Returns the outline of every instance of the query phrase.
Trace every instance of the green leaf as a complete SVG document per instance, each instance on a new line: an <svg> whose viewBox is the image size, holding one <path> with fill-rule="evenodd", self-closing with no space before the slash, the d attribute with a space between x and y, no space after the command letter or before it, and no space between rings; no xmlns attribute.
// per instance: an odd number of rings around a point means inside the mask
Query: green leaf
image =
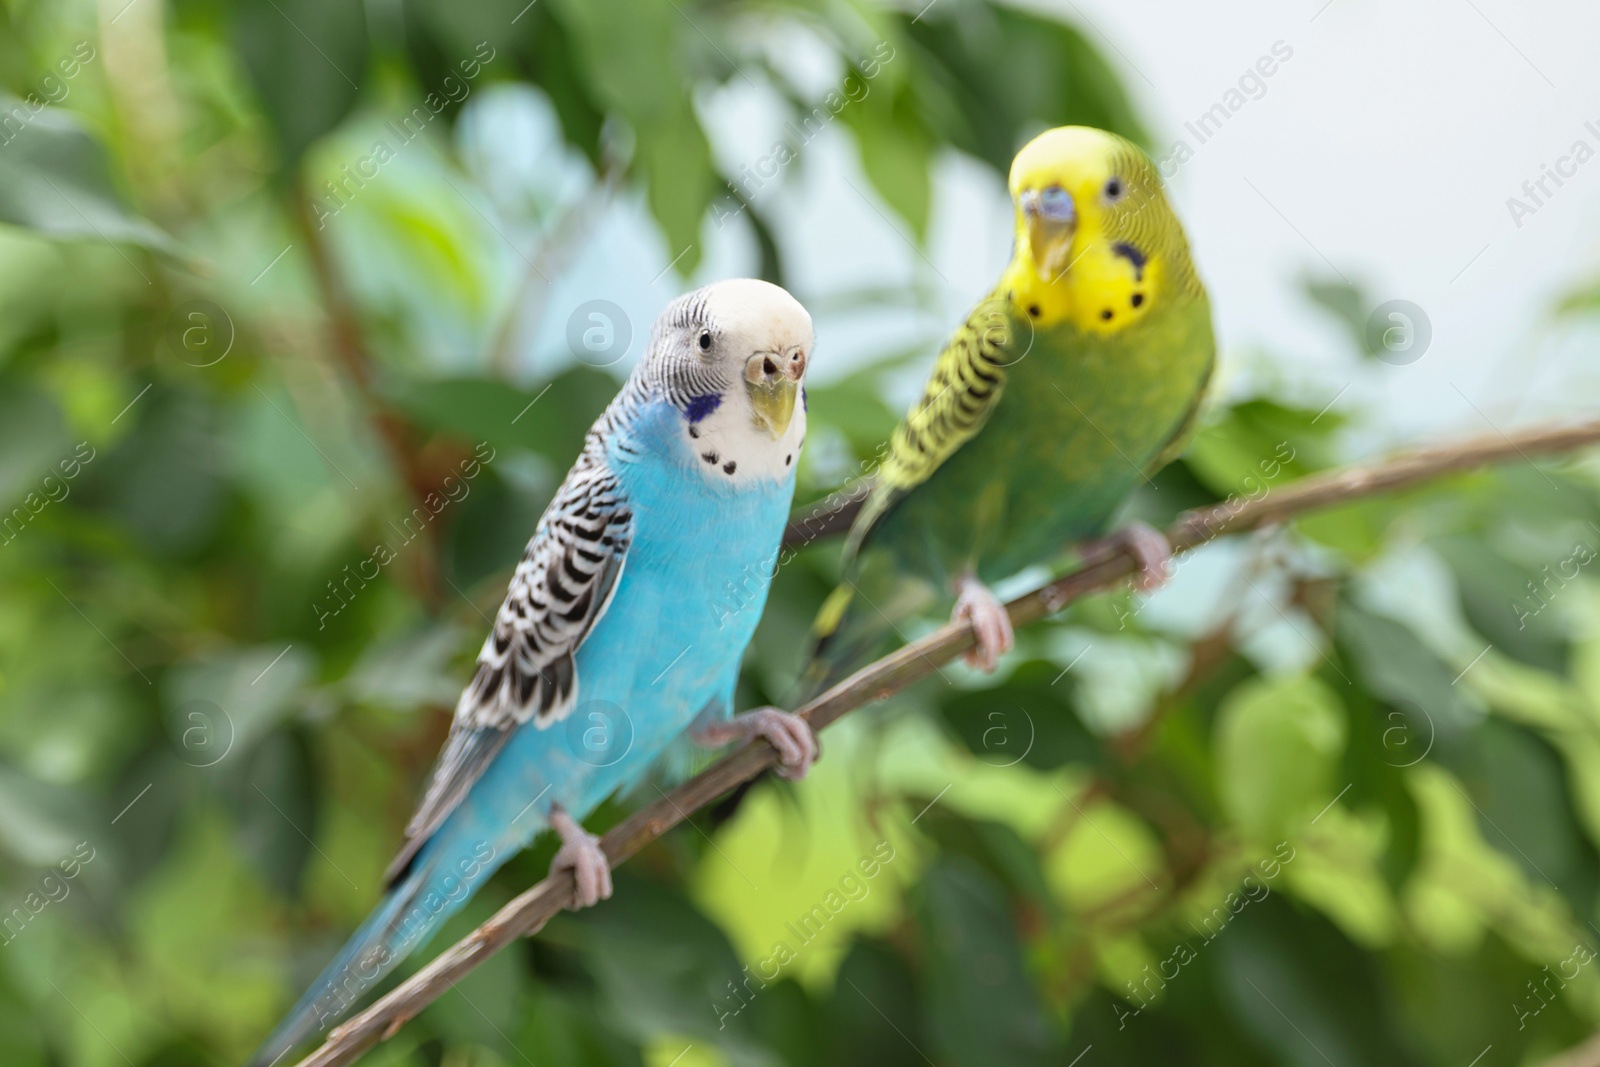
<svg viewBox="0 0 1600 1067"><path fill-rule="evenodd" d="M167 737L183 761L196 768L223 767L223 761L247 753L299 707L316 665L312 653L302 646L289 646L285 643L215 651L202 660L174 666L164 680Z"/></svg>
<svg viewBox="0 0 1600 1067"><path fill-rule="evenodd" d="M995 882L971 862L957 857L941 857L926 873L919 889L915 912L922 934L926 988L924 1003L933 1044L942 1061L962 1067L986 1067L998 1063L1013 1065L1057 1065L1063 1062L1061 1037L1044 1013L1025 967L1022 950L1004 898Z"/></svg>
<svg viewBox="0 0 1600 1067"><path fill-rule="evenodd" d="M1229 407L1199 431L1185 455L1185 463L1206 486L1221 495L1234 494L1243 499L1259 499L1278 487L1332 463L1330 435L1340 426L1339 416L1286 406L1270 400L1256 398Z"/></svg>
<svg viewBox="0 0 1600 1067"><path fill-rule="evenodd" d="M691 273L700 260L699 232L703 218L717 191L709 143L696 117L679 62L680 43L692 34L695 42L705 41L698 34L717 30L713 13L664 0L643 3L615 0L552 0L553 8L575 42L590 85L608 110L630 123L636 142L634 164L646 184L648 204L668 243L667 254L683 277Z"/></svg>
<svg viewBox="0 0 1600 1067"><path fill-rule="evenodd" d="M579 453L586 432L617 392L617 381L603 371L579 365L557 375L546 387L527 391L497 380L469 377L436 379L396 378L385 387L385 396L424 430L447 433L466 446L486 441L494 449L527 449L543 455L564 468Z"/></svg>
<svg viewBox="0 0 1600 1067"><path fill-rule="evenodd" d="M1388 968L1397 994L1393 1006L1399 1017L1396 1023L1416 1041L1434 1052L1434 1062L1468 1064L1490 1044L1511 1063L1545 1063L1548 1052L1577 1045L1593 1032L1593 1023L1585 1020L1582 999L1559 993L1558 979L1550 978L1568 958L1566 950L1550 962L1549 972L1513 951L1499 934L1491 932L1471 954L1444 954L1404 945L1390 956ZM1530 981L1540 992L1530 991Z"/></svg>
<svg viewBox="0 0 1600 1067"><path fill-rule="evenodd" d="M460 682L454 675L451 661L469 641L459 627L440 623L430 627L380 640L369 646L344 679L343 689L350 701L370 703L398 711L412 711L430 706L453 706L459 694Z"/></svg>
<svg viewBox="0 0 1600 1067"><path fill-rule="evenodd" d="M1020 665L1003 684L980 690L960 690L939 703L944 719L977 758L993 766L1013 766L1020 762L1047 772L1070 763L1103 765L1106 754L1099 739L1089 732L1075 712L1073 681L1061 677L1061 669L1048 661L1033 661Z"/></svg>
<svg viewBox="0 0 1600 1067"><path fill-rule="evenodd" d="M77 842L84 839L84 828L91 824L90 814L80 798L68 790L48 785L4 767L0 767L0 849L29 866L49 866L68 856Z"/></svg>
<svg viewBox="0 0 1600 1067"><path fill-rule="evenodd" d="M275 172L281 181L291 180L301 157L312 143L342 122L356 102L358 91L366 78L368 44L365 7L361 0L245 0L236 6L235 29L236 48L277 137L281 163Z"/></svg>
<svg viewBox="0 0 1600 1067"><path fill-rule="evenodd" d="M27 102L0 93L0 114L31 113L29 122L0 145L0 221L31 229L46 237L131 244L175 255L183 254L171 237L129 208L113 182L109 160L101 144L72 113L48 106L36 112Z"/></svg>
<svg viewBox="0 0 1600 1067"><path fill-rule="evenodd" d="M920 243L925 241L931 198L930 166L935 142L915 113L909 90L885 85L856 103L845 105L842 115L855 135L864 172L887 204L909 224L915 240Z"/></svg>
<svg viewBox="0 0 1600 1067"><path fill-rule="evenodd" d="M68 437L60 409L49 395L24 383L8 380L0 388L0 504L7 513L16 505L25 503L24 516L36 515L48 507L51 499L63 491L60 483L70 495L70 486L57 477L48 486L43 479L63 460L70 459L73 449ZM7 542L19 535L31 519L24 521L14 514L0 514L0 542Z"/></svg>
<svg viewBox="0 0 1600 1067"><path fill-rule="evenodd" d="M1274 895L1252 905L1207 951L1217 953L1226 1002L1242 1026L1276 1054L1276 1062L1295 1067L1326 1067L1327 1063L1397 1067L1422 1067L1395 1021L1393 991L1371 956L1361 952L1325 920L1293 908Z"/></svg>
<svg viewBox="0 0 1600 1067"><path fill-rule="evenodd" d="M1549 671L1563 672L1568 658L1568 638L1562 626L1560 612L1546 609L1542 593L1533 582L1541 576L1508 559L1481 536L1456 535L1437 539L1431 544L1450 566L1456 580L1462 608L1468 622L1496 648L1526 664Z"/></svg>
<svg viewBox="0 0 1600 1067"><path fill-rule="evenodd" d="M1346 740L1346 722L1336 694L1325 684L1311 676L1294 676L1271 680L1250 680L1231 693L1219 711L1215 739L1218 786L1223 807L1246 836L1257 842L1274 842L1290 836L1302 818L1310 818L1333 799L1343 785L1333 780Z"/></svg>
<svg viewBox="0 0 1600 1067"><path fill-rule="evenodd" d="M743 1010L751 998L761 996L758 966L745 971L722 932L676 890L618 872L615 896L608 906L583 915L580 937L590 964L612 1007L612 1024L642 1040L661 1032L680 1033L716 1044L738 1067L779 1067L777 1059L757 1044Z"/></svg>
<svg viewBox="0 0 1600 1067"><path fill-rule="evenodd" d="M1348 330L1355 345L1363 353L1367 352L1366 325L1371 306L1365 293L1361 287L1344 280L1309 278L1302 279L1302 287L1309 298L1329 312Z"/></svg>
<svg viewBox="0 0 1600 1067"><path fill-rule="evenodd" d="M1462 744L1441 746L1440 761L1455 773L1472 800L1483 839L1515 862L1533 883L1557 887L1578 917L1592 916L1600 879L1600 855L1581 827L1573 809L1573 788L1565 764L1550 744L1529 729L1498 719L1488 719Z"/></svg>
<svg viewBox="0 0 1600 1067"><path fill-rule="evenodd" d="M1420 812L1406 780L1407 768L1428 757L1436 741L1437 726L1414 703L1388 704L1375 699L1361 687L1343 694L1349 717L1350 738L1338 776L1351 784L1340 805L1353 810L1377 807L1386 819L1387 836L1378 867L1391 891L1400 893L1415 869L1420 855Z"/></svg>
<svg viewBox="0 0 1600 1067"><path fill-rule="evenodd" d="M1595 314L1600 311L1600 284L1592 283L1576 288L1564 295L1558 302L1555 309L1556 317L1577 317Z"/></svg>
<svg viewBox="0 0 1600 1067"><path fill-rule="evenodd" d="M83 499L102 508L132 532L148 550L159 556L176 557L196 552L218 527L226 500L226 470L211 447L224 416L196 392L164 390L158 387L128 417L139 419L132 432L104 457L87 467Z"/></svg>
<svg viewBox="0 0 1600 1067"><path fill-rule="evenodd" d="M295 896L317 834L321 792L306 739L296 730L279 730L249 751L223 780L236 812L238 844L269 884L286 896Z"/></svg>
<svg viewBox="0 0 1600 1067"><path fill-rule="evenodd" d="M1373 615L1345 602L1338 612L1337 637L1371 691L1406 713L1405 733L1389 734L1386 744L1396 765L1419 759L1437 731L1458 736L1480 721L1481 714L1465 692L1455 684L1457 673L1443 662L1408 628L1388 618Z"/></svg>
<svg viewBox="0 0 1600 1067"><path fill-rule="evenodd" d="M837 980L826 1003L828 1055L818 1063L843 1067L926 1067L927 1059L919 1050L928 1046L930 1037L925 1033L916 998L914 974L904 960L885 944L868 940L854 945L839 968Z"/></svg>
<svg viewBox="0 0 1600 1067"><path fill-rule="evenodd" d="M1149 140L1120 81L1100 52L1075 28L1050 18L996 5L946 0L915 16L903 16L902 39L895 39L896 54L883 63L884 76L911 80L932 134L979 158L1004 175L1025 139L1052 125L1088 125L1107 129L1145 145Z"/></svg>
<svg viewBox="0 0 1600 1067"><path fill-rule="evenodd" d="M1059 909L1035 853L1012 827L992 820L970 819L947 807L924 803L918 826L935 840L941 853L948 856L962 856L980 867L990 876L1012 893L1045 912L1053 914Z"/></svg>

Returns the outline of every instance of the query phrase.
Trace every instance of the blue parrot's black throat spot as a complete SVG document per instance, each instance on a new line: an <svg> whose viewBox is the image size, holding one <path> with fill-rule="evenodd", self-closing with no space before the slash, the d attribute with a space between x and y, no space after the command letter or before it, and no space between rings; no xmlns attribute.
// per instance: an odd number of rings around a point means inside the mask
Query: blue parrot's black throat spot
<svg viewBox="0 0 1600 1067"><path fill-rule="evenodd" d="M717 410L723 400L720 394L706 394L690 398L683 412L686 419L692 424L701 421Z"/></svg>
<svg viewBox="0 0 1600 1067"><path fill-rule="evenodd" d="M1128 242L1118 242L1113 245L1113 252L1117 255L1128 260L1134 268L1136 281L1143 281L1143 273L1148 261L1147 256L1138 248Z"/></svg>

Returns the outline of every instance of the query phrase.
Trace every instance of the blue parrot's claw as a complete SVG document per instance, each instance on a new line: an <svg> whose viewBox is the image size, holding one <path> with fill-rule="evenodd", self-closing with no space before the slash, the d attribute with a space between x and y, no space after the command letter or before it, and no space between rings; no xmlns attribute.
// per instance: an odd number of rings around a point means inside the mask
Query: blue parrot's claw
<svg viewBox="0 0 1600 1067"><path fill-rule="evenodd" d="M989 589L973 576L967 575L957 583L957 600L952 616L953 621L970 620L977 645L963 654L967 664L991 674L996 669L1000 657L1014 646L1014 630L1004 605Z"/></svg>
<svg viewBox="0 0 1600 1067"><path fill-rule="evenodd" d="M1135 561L1136 571L1133 581L1136 589L1142 592L1154 592L1170 579L1172 555L1171 546L1164 534L1145 523L1134 522L1090 546L1095 548L1108 547L1122 549Z"/></svg>
<svg viewBox="0 0 1600 1067"><path fill-rule="evenodd" d="M550 870L552 874L561 869L572 868L577 883L571 910L577 910L595 905L599 900L611 898L613 890L610 864L600 846L600 838L587 832L574 820L558 807L552 807L550 825L559 835L563 843L552 861Z"/></svg>
<svg viewBox="0 0 1600 1067"><path fill-rule="evenodd" d="M808 723L799 716L771 706L748 711L721 722L710 724L694 734L694 739L700 744L711 747L759 736L768 740L779 754L780 762L776 774L790 780L799 780L805 777L818 754L817 740Z"/></svg>

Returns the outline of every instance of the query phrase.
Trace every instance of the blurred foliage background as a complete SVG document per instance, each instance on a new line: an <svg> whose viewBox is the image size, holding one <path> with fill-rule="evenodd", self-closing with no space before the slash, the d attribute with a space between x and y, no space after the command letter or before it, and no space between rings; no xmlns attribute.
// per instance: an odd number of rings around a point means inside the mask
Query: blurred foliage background
<svg viewBox="0 0 1600 1067"><path fill-rule="evenodd" d="M934 164L955 155L1002 175L1016 146L1049 124L1099 124L1150 144L1098 39L1070 22L975 0L900 9L857 3L574 0L8 0L0 6L0 1042L6 1065L230 1065L250 1050L369 909L509 570L582 435L637 356L652 315L720 247L830 315L905 303L907 293L823 291L795 281L771 194L806 182L810 137L844 138L859 162L860 194L915 243L926 240ZM1204 548L1159 596L1102 595L1031 631L995 679L956 669L838 726L813 777L797 788L767 780L667 836L619 874L617 898L493 959L367 1059L372 1064L822 1065L1441 1064L1537 1062L1600 1026L1600 619L1600 485L1594 464L1515 465ZM1272 487L1363 453L1373 418L1326 408L1259 373L1246 390L1225 388L1193 449L1133 505L1146 518ZM879 357L814 385L801 501L823 496L872 459L941 333L891 328ZM782 700L838 545L814 547L781 570L746 672L747 701ZM737 160L707 132L706 108L730 87L757 92L795 126L790 151ZM544 873L547 843L507 865L442 937L453 939ZM1310 294L1363 338L1366 299L1353 285L1312 282ZM1555 293L1561 315L1592 315L1600 297ZM591 823L601 830L635 802L621 797Z"/></svg>

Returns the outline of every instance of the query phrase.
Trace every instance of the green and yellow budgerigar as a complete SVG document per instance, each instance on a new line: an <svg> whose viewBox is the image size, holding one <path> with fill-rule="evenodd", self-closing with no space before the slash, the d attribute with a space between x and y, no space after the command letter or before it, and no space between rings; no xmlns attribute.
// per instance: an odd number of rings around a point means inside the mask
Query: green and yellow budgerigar
<svg viewBox="0 0 1600 1067"><path fill-rule="evenodd" d="M1164 194L1156 168L1138 147L1119 136L1089 127L1048 130L1025 146L1013 161L1008 185L1016 209L1013 258L993 292L972 312L941 353L921 397L897 429L847 542L843 580L817 617L815 655L806 675L811 692L853 668L905 620L947 595L955 598L954 617L971 619L979 642L968 661L990 670L1013 642L1009 620L989 586L1034 563L1049 562L1073 544L1100 537L1130 491L1177 455L1189 437L1213 367L1215 345L1207 294L1196 272L1182 228ZM1159 532L1134 524L1115 535L1139 561L1141 584L1150 588L1163 578L1171 551Z"/></svg>

